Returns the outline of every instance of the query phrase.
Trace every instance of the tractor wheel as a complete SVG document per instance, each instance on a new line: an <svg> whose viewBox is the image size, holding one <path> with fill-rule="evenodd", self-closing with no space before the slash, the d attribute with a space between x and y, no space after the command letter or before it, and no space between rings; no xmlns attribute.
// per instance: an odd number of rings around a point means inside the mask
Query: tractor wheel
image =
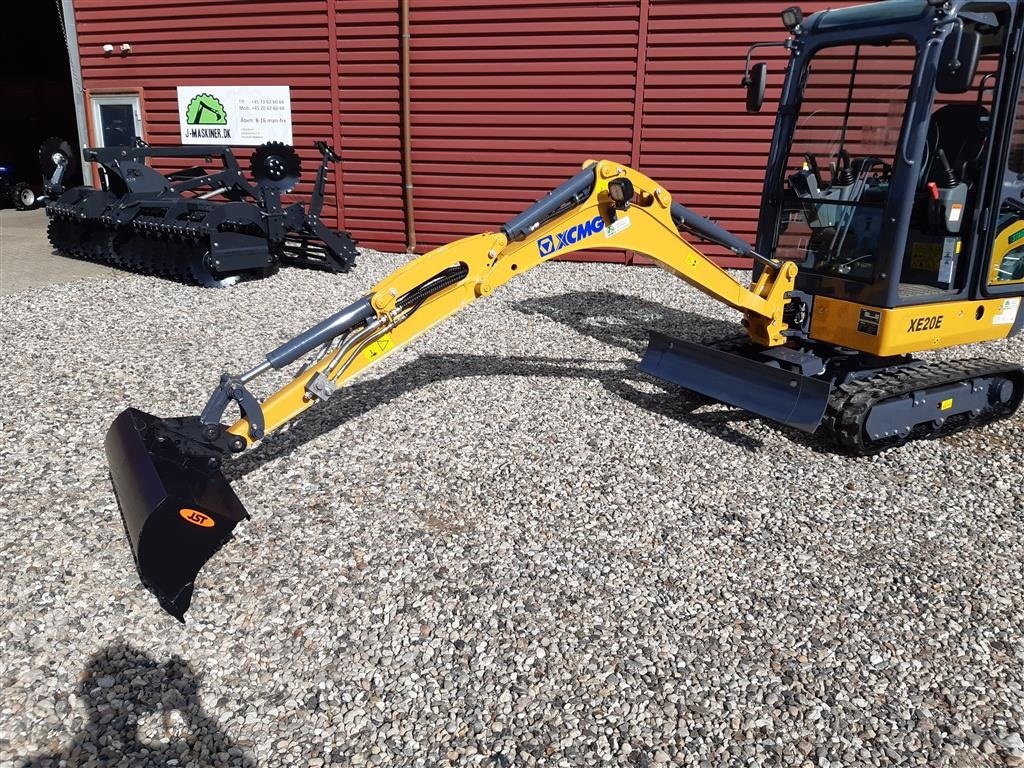
<svg viewBox="0 0 1024 768"><path fill-rule="evenodd" d="M12 195L12 200L17 210L28 210L36 207L36 194L27 183L22 182L15 185Z"/></svg>

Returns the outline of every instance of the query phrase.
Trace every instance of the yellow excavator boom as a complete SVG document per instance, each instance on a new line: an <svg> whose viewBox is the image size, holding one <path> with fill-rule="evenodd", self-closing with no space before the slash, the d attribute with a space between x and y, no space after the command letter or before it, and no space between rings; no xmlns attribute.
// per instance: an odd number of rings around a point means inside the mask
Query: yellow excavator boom
<svg viewBox="0 0 1024 768"><path fill-rule="evenodd" d="M473 235L433 250L409 262L376 285L367 297L374 314L369 321L370 329L360 329L357 343L341 344L324 351L313 365L262 403L263 433L273 431L302 413L320 398L314 393L334 390L375 362L479 298L485 297L513 278L559 256L590 249L603 248L640 252L702 292L740 311L752 340L768 348L785 343L783 311L798 269L794 263L768 263L759 280L749 287L741 284L682 237L670 193L644 174L622 165L604 160L585 163L584 174L592 173L594 181L586 199L541 224L520 239L511 239L506 232ZM399 305L399 299L445 274L449 284L430 294L413 308ZM251 422L243 416L228 431L252 443ZM633 192L628 200L620 199L623 193Z"/></svg>

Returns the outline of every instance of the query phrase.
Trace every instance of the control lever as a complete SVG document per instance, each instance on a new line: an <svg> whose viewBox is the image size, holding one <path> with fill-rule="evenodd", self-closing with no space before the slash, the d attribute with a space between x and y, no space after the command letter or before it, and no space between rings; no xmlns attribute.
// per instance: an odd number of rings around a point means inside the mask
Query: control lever
<svg viewBox="0 0 1024 768"><path fill-rule="evenodd" d="M822 177L817 159L813 153L805 152L804 156L807 168L813 175L820 190L823 186L823 182Z"/></svg>

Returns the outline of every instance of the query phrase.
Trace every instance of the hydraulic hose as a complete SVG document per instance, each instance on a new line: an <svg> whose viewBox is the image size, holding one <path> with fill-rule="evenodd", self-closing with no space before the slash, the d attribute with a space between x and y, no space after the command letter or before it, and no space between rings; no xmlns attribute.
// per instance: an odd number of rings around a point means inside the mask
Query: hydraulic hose
<svg viewBox="0 0 1024 768"><path fill-rule="evenodd" d="M335 381L344 374L356 357L370 344L410 316L430 297L464 280L469 272L468 265L460 263L441 272L401 296L396 302L396 311L392 315L383 316L348 338L334 355L325 369L328 380Z"/></svg>
<svg viewBox="0 0 1024 768"><path fill-rule="evenodd" d="M469 272L468 264L460 263L441 272L399 297L396 303L397 309L414 311L421 303L431 296L445 289L457 284L466 278Z"/></svg>

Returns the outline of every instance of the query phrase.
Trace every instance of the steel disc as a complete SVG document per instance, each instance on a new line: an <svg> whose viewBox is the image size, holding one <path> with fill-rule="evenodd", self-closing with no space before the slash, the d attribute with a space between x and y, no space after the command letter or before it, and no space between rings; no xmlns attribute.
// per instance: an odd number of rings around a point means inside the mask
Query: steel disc
<svg viewBox="0 0 1024 768"><path fill-rule="evenodd" d="M72 148L68 142L58 137L50 137L39 147L38 154L41 169L44 177L49 180L55 172L61 157L69 167L73 156Z"/></svg>
<svg viewBox="0 0 1024 768"><path fill-rule="evenodd" d="M90 261L99 262L105 262L109 261L109 236L106 230L101 226L95 224L88 228L82 242L82 257Z"/></svg>
<svg viewBox="0 0 1024 768"><path fill-rule="evenodd" d="M142 247L140 251L141 258L140 271L145 274L161 277L165 276L164 266L165 256L165 251L163 242L155 238L147 238L140 241Z"/></svg>
<svg viewBox="0 0 1024 768"><path fill-rule="evenodd" d="M300 159L292 146L278 142L269 142L256 148L251 158L250 169L253 178L260 186L282 192L289 192L296 186L301 174L301 166Z"/></svg>
<svg viewBox="0 0 1024 768"><path fill-rule="evenodd" d="M80 227L68 219L54 217L49 220L47 231L49 241L54 250L64 255L70 256L74 255L81 237Z"/></svg>
<svg viewBox="0 0 1024 768"><path fill-rule="evenodd" d="M193 253L189 263L191 276L196 283L209 288L226 288L238 283L240 279L240 275L230 275L222 276L214 272L209 265L209 251L201 247L197 247Z"/></svg>
<svg viewBox="0 0 1024 768"><path fill-rule="evenodd" d="M130 234L125 234L116 230L109 233L107 252L107 260L111 265L123 268L127 266L126 248L130 248L129 242L131 238Z"/></svg>
<svg viewBox="0 0 1024 768"><path fill-rule="evenodd" d="M110 251L112 263L122 268L133 271L141 270L144 259L143 250L145 246L145 240L142 235L130 229L122 229L111 236Z"/></svg>
<svg viewBox="0 0 1024 768"><path fill-rule="evenodd" d="M191 266L191 261L198 246L193 242L181 239L173 239L161 242L163 274L170 279L186 283L192 283Z"/></svg>

